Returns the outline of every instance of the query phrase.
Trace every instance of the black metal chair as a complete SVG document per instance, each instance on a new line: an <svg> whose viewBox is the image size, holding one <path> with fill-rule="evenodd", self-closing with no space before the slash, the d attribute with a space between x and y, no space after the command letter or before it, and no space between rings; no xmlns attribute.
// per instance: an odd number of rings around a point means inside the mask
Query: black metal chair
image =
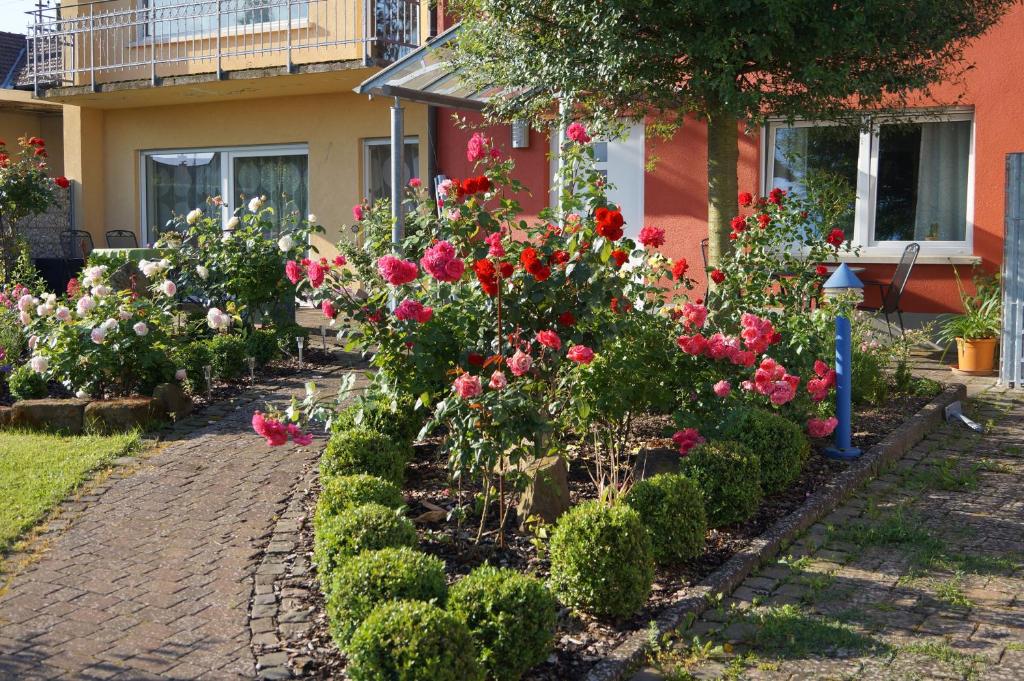
<svg viewBox="0 0 1024 681"><path fill-rule="evenodd" d="M134 231L120 229L106 231L106 240L108 248L138 248L138 242Z"/></svg>
<svg viewBox="0 0 1024 681"><path fill-rule="evenodd" d="M81 230L68 230L60 233L60 242L65 258L69 260L86 260L94 248L91 233Z"/></svg>
<svg viewBox="0 0 1024 681"><path fill-rule="evenodd" d="M880 306L874 307L859 305L860 309L868 311L881 311L885 317L890 338L892 338L890 314L896 313L900 325L901 335L905 335L905 327L902 317L901 300L904 290L920 251L920 245L915 242L906 246L890 282L886 283L877 281L867 280L863 282L866 286L877 286L880 294Z"/></svg>

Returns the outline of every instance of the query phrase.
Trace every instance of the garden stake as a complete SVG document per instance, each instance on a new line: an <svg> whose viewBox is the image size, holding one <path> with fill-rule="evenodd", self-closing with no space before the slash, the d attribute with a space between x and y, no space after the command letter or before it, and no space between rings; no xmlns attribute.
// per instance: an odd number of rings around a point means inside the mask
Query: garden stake
<svg viewBox="0 0 1024 681"><path fill-rule="evenodd" d="M851 393L852 365L851 322L846 316L838 315L835 321L836 409L838 423L835 432L834 446L825 450L826 456L834 459L849 460L857 458L862 454L860 449L852 447L851 438ZM823 285L827 297L833 297L848 293L862 294L863 284L849 268L847 264L843 262Z"/></svg>
<svg viewBox="0 0 1024 681"><path fill-rule="evenodd" d="M207 390L207 401L212 403L212 369L211 365L205 365L203 368L204 379L206 384Z"/></svg>
<svg viewBox="0 0 1024 681"><path fill-rule="evenodd" d="M320 329L322 341L322 348L325 352L327 350L326 333L326 325L323 321L321 324Z"/></svg>
<svg viewBox="0 0 1024 681"><path fill-rule="evenodd" d="M246 359L249 371L250 382L254 383L255 381L254 377L255 357L247 357Z"/></svg>
<svg viewBox="0 0 1024 681"><path fill-rule="evenodd" d="M303 356L304 338L301 336L297 336L296 340L298 351L298 367L301 371L303 364Z"/></svg>

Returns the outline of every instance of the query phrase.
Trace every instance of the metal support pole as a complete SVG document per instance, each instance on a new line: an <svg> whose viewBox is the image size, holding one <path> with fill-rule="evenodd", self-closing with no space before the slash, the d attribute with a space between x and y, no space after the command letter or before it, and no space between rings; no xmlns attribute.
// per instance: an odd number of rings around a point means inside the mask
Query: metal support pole
<svg viewBox="0 0 1024 681"><path fill-rule="evenodd" d="M370 54L371 47L373 43L370 36L370 20L371 22L369 0L362 0L363 36L363 66L369 66L371 61Z"/></svg>
<svg viewBox="0 0 1024 681"><path fill-rule="evenodd" d="M404 138L404 110L401 105L401 99L396 97L391 108L391 206L393 223L392 236L393 245L396 251L400 250L404 234L403 198Z"/></svg>
<svg viewBox="0 0 1024 681"><path fill-rule="evenodd" d="M831 458L849 460L861 456L861 450L853 447L851 441L851 416L852 346L851 320L844 316L837 316L835 324L836 396L836 413L838 422L835 432L834 446L826 449L826 455Z"/></svg>
<svg viewBox="0 0 1024 681"><path fill-rule="evenodd" d="M221 0L217 0L216 11L217 16L216 39L216 72L218 80L223 79L222 62L222 5Z"/></svg>

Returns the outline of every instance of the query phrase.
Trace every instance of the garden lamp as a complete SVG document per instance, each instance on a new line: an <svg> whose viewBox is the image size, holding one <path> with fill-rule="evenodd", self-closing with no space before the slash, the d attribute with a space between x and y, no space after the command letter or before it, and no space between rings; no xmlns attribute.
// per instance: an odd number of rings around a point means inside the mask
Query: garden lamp
<svg viewBox="0 0 1024 681"><path fill-rule="evenodd" d="M861 450L853 447L851 443L851 399L852 353L851 323L848 317L839 314L835 320L836 417L838 422L834 436L834 445L824 450L829 458L848 460L855 459L861 455ZM846 263L842 263L823 285L825 296L831 298L852 294L862 296L863 284Z"/></svg>

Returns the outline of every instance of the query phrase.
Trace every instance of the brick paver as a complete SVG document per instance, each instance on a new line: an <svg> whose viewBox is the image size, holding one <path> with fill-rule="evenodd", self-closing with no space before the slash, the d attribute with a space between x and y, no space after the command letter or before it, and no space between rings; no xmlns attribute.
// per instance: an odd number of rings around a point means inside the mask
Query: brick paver
<svg viewBox="0 0 1024 681"><path fill-rule="evenodd" d="M0 679L191 679L254 678L257 666L251 650L250 609L256 572L277 515L283 510L307 463L316 457L322 438L309 448L269 447L250 431L251 412L267 401L280 403L303 389L303 378L275 380L264 394L253 394L210 408L198 427L177 426L180 437L64 509L67 527L56 533L42 557L15 575L0 599ZM327 390L336 385L336 377L317 381Z"/></svg>
<svg viewBox="0 0 1024 681"><path fill-rule="evenodd" d="M796 679L1024 679L1024 411L1024 397L990 390L974 398L969 406L977 420L988 425L988 433L979 436L959 426L944 425L909 452L902 460L806 533L788 549L788 556L761 569L679 634L633 681L699 678Z"/></svg>

